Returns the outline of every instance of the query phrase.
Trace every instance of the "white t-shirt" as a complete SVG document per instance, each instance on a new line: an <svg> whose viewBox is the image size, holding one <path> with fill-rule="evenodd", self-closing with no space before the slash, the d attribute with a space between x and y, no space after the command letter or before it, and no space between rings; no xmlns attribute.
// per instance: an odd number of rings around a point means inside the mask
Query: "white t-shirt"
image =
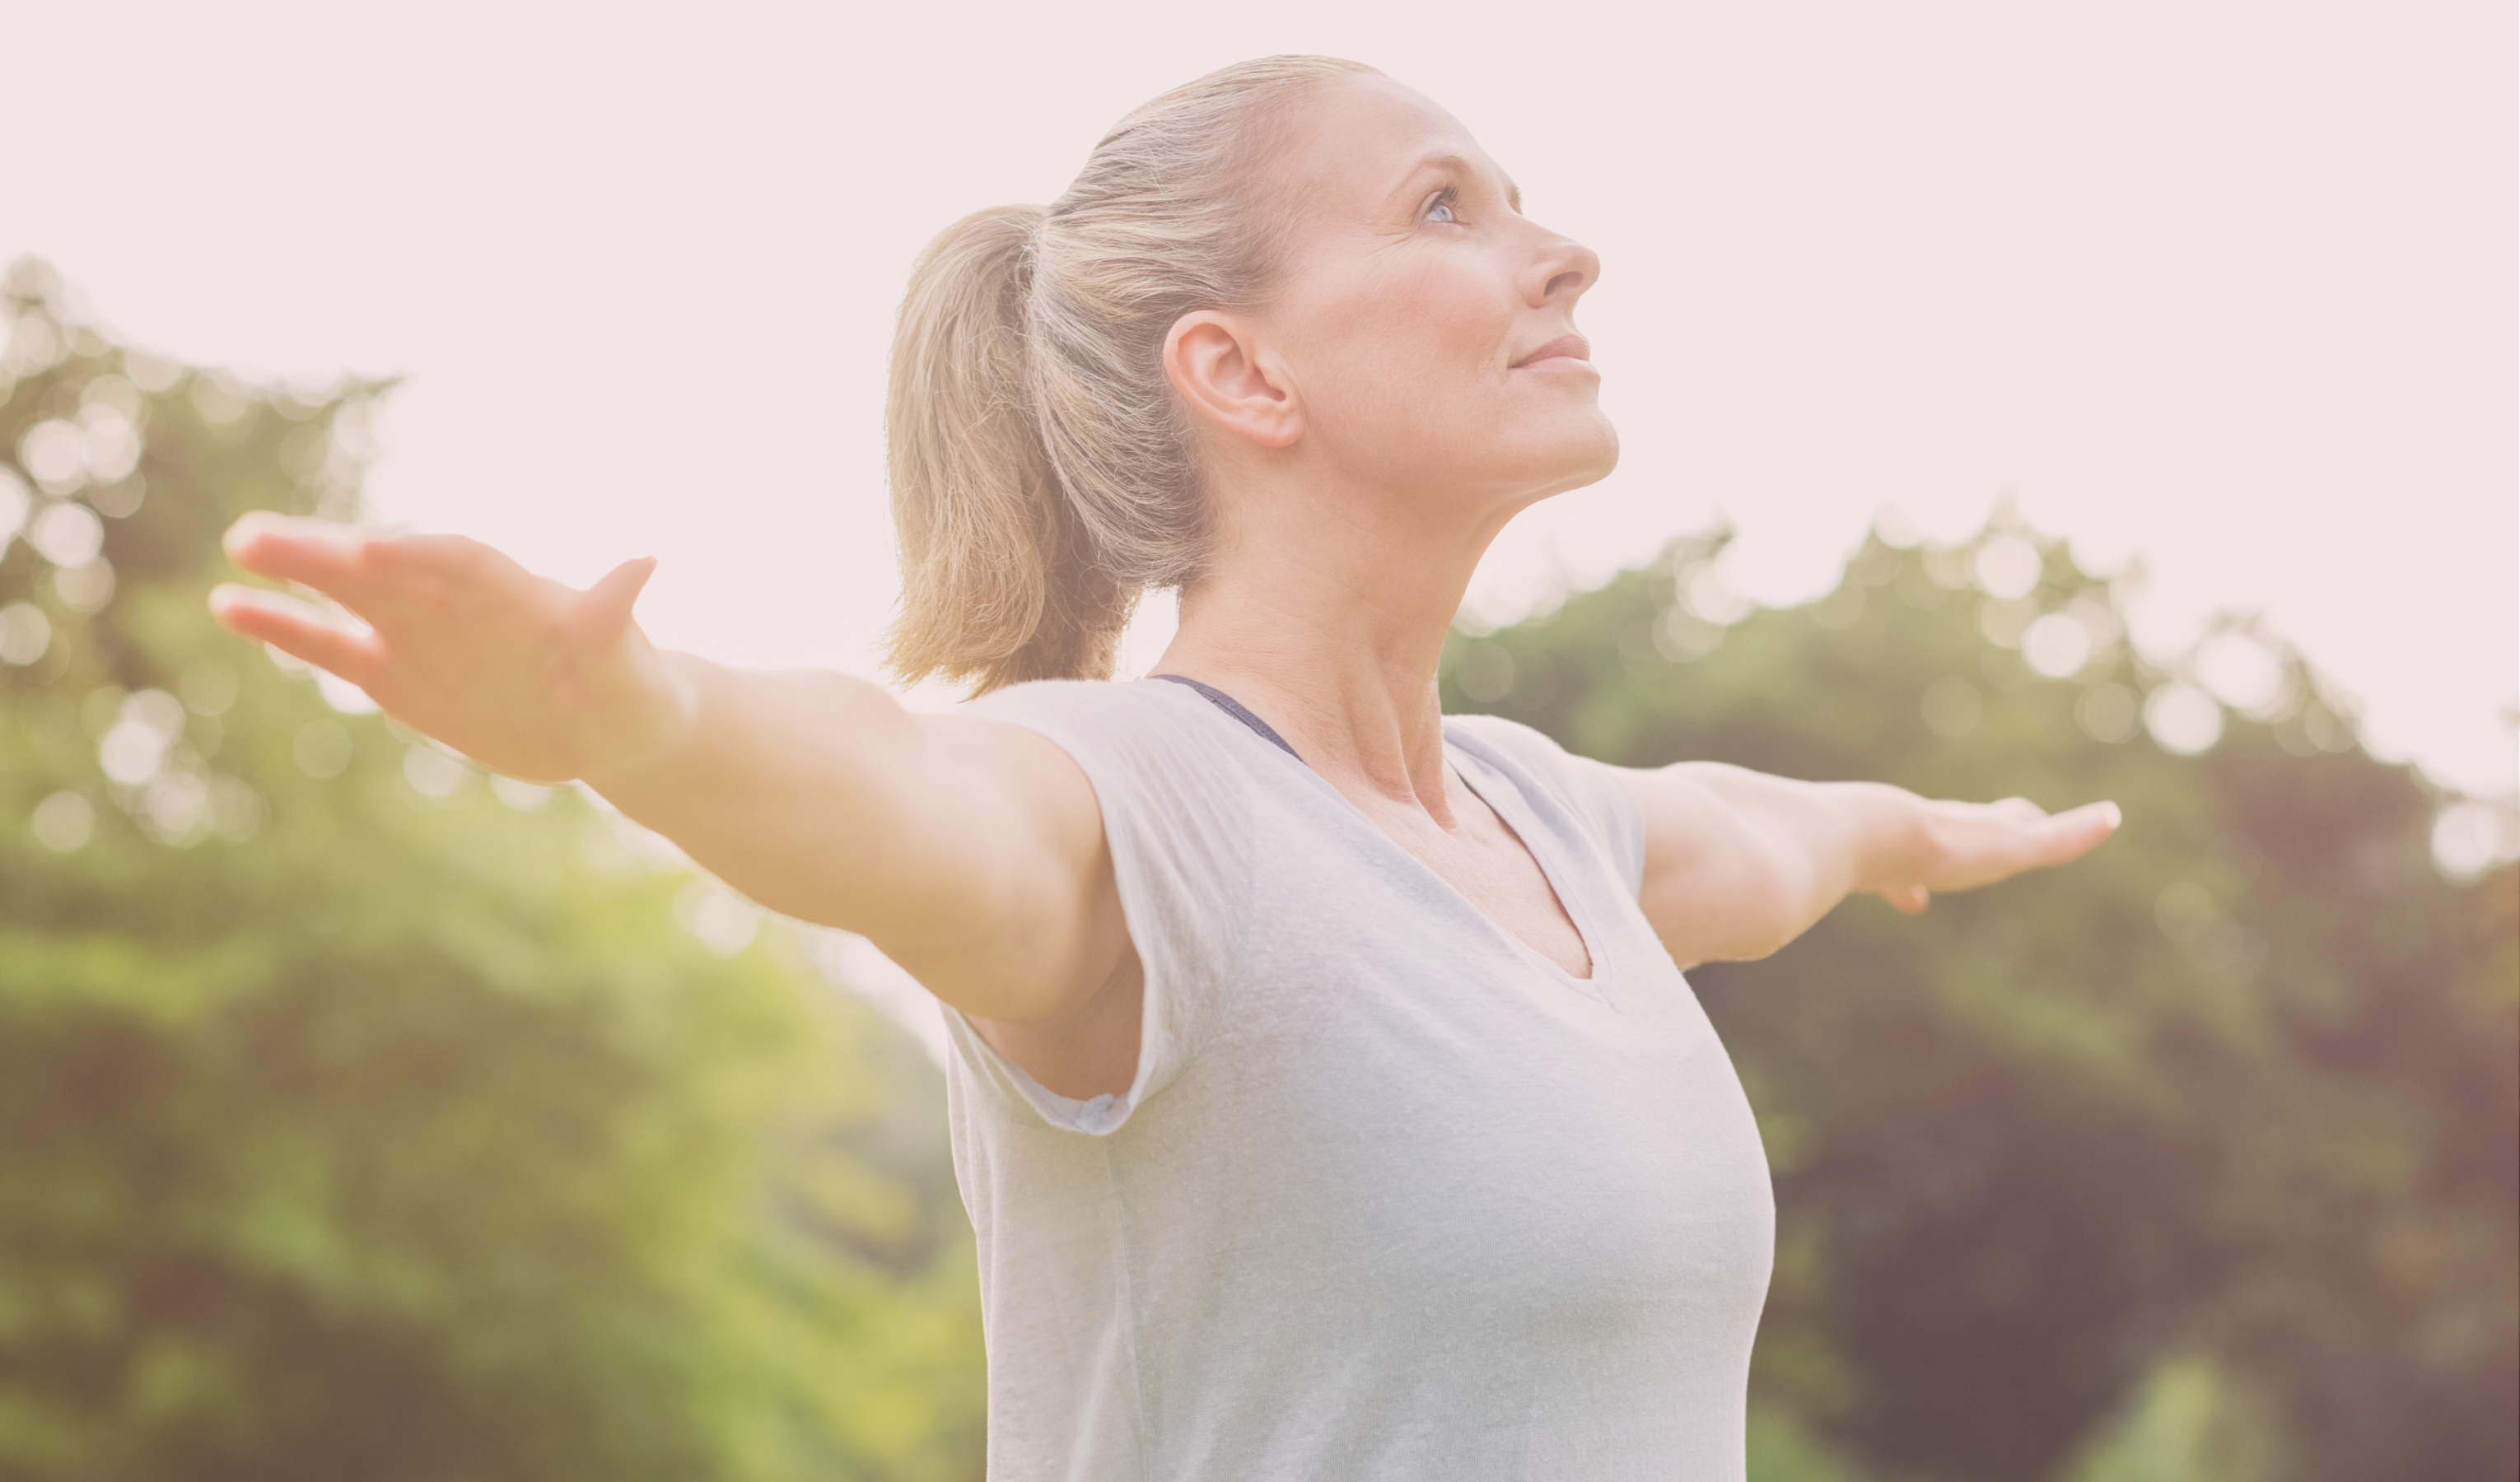
<svg viewBox="0 0 2520 1482"><path fill-rule="evenodd" d="M1746 1370L1773 1256L1772 1191L1751 1109L1707 1018L1638 908L1643 821L1614 775L1517 724L1479 716L1446 721L1447 754L1460 775L1528 844L1590 948L1594 976L1577 980L1497 926L1302 763L1187 687L1147 681L1032 683L983 697L969 712L1043 733L1081 764L1099 797L1129 931L1147 969L1142 1054L1128 1094L1078 1102L1053 1095L995 1053L952 1010L951 1116L957 1174L977 1234L989 1370L989 1476L1009 1482L1172 1482L1176 1479L1552 1479L1742 1478Z"/></svg>

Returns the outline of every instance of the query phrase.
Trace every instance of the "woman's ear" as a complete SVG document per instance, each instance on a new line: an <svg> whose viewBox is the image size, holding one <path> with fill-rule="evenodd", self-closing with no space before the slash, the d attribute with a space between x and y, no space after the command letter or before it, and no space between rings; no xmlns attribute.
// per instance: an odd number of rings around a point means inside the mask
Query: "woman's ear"
<svg viewBox="0 0 2520 1482"><path fill-rule="evenodd" d="M1164 366L1171 383L1193 409L1222 431L1263 447L1283 448L1297 441L1302 431L1300 402L1285 369L1260 348L1249 324L1231 315L1204 310L1184 316L1171 327L1164 348Z"/></svg>

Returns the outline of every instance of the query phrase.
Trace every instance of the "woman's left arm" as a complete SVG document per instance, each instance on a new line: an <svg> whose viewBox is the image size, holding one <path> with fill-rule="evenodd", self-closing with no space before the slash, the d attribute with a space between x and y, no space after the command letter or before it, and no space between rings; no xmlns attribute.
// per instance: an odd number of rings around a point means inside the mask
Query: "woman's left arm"
<svg viewBox="0 0 2520 1482"><path fill-rule="evenodd" d="M1981 804L1927 800L1884 784L1793 782L1716 763L1682 763L1660 769L1620 773L1644 814L1646 844L1641 905L1673 959L1685 967L1708 961L1745 961L1768 956L1799 935L1850 894L1876 893L1907 914L1921 913L1934 893L1963 890L2073 860L2105 839L2119 824L2115 803L2092 803L2052 817L2023 798Z"/></svg>

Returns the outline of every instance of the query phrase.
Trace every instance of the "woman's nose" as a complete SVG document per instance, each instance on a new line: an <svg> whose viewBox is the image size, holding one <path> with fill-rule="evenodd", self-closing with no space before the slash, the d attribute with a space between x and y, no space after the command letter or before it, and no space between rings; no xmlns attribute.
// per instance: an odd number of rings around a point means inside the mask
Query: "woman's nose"
<svg viewBox="0 0 2520 1482"><path fill-rule="evenodd" d="M1552 233L1546 236L1528 273L1528 298L1534 307L1576 298L1596 283L1601 271L1598 254L1581 244Z"/></svg>

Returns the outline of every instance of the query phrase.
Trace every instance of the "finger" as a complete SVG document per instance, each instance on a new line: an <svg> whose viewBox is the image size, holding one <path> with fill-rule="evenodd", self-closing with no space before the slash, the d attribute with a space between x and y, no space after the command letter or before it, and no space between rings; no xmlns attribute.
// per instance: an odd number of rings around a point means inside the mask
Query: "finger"
<svg viewBox="0 0 2520 1482"><path fill-rule="evenodd" d="M224 550L245 569L270 578L295 582L343 600L362 583L364 551L377 537L372 533L331 521L251 512L234 523L223 538Z"/></svg>
<svg viewBox="0 0 2520 1482"><path fill-rule="evenodd" d="M2017 822L2034 822L2044 820L2048 817L2046 811L2034 802L2026 798L2016 796L2005 798L1989 805L1989 811L1999 817Z"/></svg>
<svg viewBox="0 0 2520 1482"><path fill-rule="evenodd" d="M608 638L629 624L633 607L657 564L655 558L639 558L619 564L585 593L572 619L582 635L589 638Z"/></svg>
<svg viewBox="0 0 2520 1482"><path fill-rule="evenodd" d="M2047 820L2041 830L2039 860L2040 865L2056 865L2078 858L2113 834L2122 823L2122 812L2114 802L2103 801L2082 806Z"/></svg>
<svg viewBox="0 0 2520 1482"><path fill-rule="evenodd" d="M215 618L234 632L267 643L367 689L382 662L382 652L373 632L347 630L305 603L266 590L224 584L211 591L208 604Z"/></svg>
<svg viewBox="0 0 2520 1482"><path fill-rule="evenodd" d="M1929 891L1921 885L1914 885L1884 892L1884 897L1894 908L1907 915L1913 916L1922 914L1929 906L1931 897Z"/></svg>
<svg viewBox="0 0 2520 1482"><path fill-rule="evenodd" d="M565 593L557 583L541 582L493 548L462 536L361 529L327 521L265 515L248 516L231 529L226 545L247 568L296 583L334 600L372 626L392 632L410 623L444 620L485 595L518 595L519 583Z"/></svg>

